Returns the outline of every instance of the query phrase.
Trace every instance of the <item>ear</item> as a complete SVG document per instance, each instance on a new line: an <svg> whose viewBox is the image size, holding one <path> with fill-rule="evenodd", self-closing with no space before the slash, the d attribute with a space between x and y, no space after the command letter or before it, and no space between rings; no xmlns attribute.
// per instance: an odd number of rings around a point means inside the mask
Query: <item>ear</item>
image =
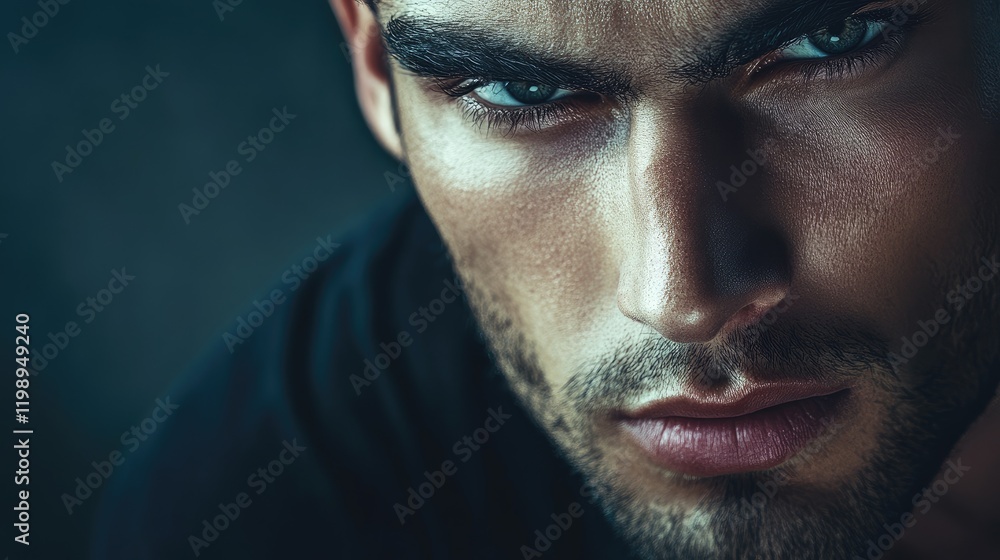
<svg viewBox="0 0 1000 560"><path fill-rule="evenodd" d="M379 24L373 8L358 0L330 0L344 37L352 66L357 98L366 122L380 144L397 159L402 159L402 144L395 120L391 78Z"/></svg>

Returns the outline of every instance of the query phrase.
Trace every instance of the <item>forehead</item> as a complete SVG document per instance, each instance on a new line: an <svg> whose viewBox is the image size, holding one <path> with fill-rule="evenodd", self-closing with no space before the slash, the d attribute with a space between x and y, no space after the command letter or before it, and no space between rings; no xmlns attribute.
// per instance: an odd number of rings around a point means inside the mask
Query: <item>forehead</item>
<svg viewBox="0 0 1000 560"><path fill-rule="evenodd" d="M384 13L407 13L446 18L450 20L471 21L509 25L520 28L541 28L545 27L602 29L611 29L624 27L663 28L668 21L680 26L723 16L728 12L737 12L763 0L735 3L715 0L463 0L387 0L382 3Z"/></svg>
<svg viewBox="0 0 1000 560"><path fill-rule="evenodd" d="M500 22L541 24L550 21L559 25L571 24L608 26L618 25L661 26L668 20L681 24L723 16L728 13L736 14L768 4L768 0L745 0L738 2L721 0L445 0L381 0L380 7L385 12L403 12L442 16L452 16L459 19L484 19ZM800 0L800 3L819 2L824 0Z"/></svg>

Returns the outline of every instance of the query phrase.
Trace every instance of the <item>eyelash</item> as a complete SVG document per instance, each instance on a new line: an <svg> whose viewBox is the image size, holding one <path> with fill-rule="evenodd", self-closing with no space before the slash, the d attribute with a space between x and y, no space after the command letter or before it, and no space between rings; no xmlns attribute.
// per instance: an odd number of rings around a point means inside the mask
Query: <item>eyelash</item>
<svg viewBox="0 0 1000 560"><path fill-rule="evenodd" d="M468 96L476 89L492 82L504 80L482 78L467 78L456 81L438 81L435 88L464 105L462 109L464 118L474 126L485 127L487 133L500 130L502 136L509 136L521 128L531 131L538 131L557 118L575 114L587 97L601 98L597 94L582 92L551 102L515 108L503 108L491 107ZM893 26L878 39L856 51L840 56L822 59L779 60L764 64L754 70L754 74L761 74L781 67L798 68L806 82L818 79L838 79L850 74L856 74L891 57L899 51L906 36L916 27L930 18L919 12L911 15L901 26ZM886 8L854 15L868 22L880 22L891 23L892 9Z"/></svg>
<svg viewBox="0 0 1000 560"><path fill-rule="evenodd" d="M573 114L588 97L600 98L600 96L583 91L556 101L515 108L493 108L467 96L475 90L492 82L501 80L482 78L467 78L456 81L447 82L439 80L436 85L437 89L463 105L462 109L464 118L473 125L481 129L485 126L487 133L502 129L501 136L508 136L520 128L531 131L539 131L543 126L560 117Z"/></svg>
<svg viewBox="0 0 1000 560"><path fill-rule="evenodd" d="M475 86L463 94L457 96L464 105L463 109L464 117L474 126L478 126L481 130L485 125L486 133L501 130L501 136L509 136L520 128L531 131L540 131L542 127L560 117L573 114L578 110L583 98L589 96L585 91L566 98L551 102L515 108L499 108L489 107L484 104L466 96L471 91L490 82L477 82Z"/></svg>
<svg viewBox="0 0 1000 560"><path fill-rule="evenodd" d="M800 68L806 82L818 79L838 79L850 74L857 74L891 57L901 49L905 38L916 27L930 19L926 14L918 12L910 15L901 26L893 26L890 21L894 10L887 8L858 14L854 16L867 22L883 22L890 25L890 29L882 33L882 37L856 51L841 56L822 59L777 61L775 65ZM760 73L766 72L769 68L760 68Z"/></svg>

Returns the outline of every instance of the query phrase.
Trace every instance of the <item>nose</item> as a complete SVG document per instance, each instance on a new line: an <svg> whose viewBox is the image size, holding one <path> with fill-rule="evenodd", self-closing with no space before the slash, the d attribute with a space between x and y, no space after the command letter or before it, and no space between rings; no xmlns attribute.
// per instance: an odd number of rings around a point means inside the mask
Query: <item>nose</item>
<svg viewBox="0 0 1000 560"><path fill-rule="evenodd" d="M652 119L644 124L636 120L629 148L629 219L623 220L625 248L619 274L617 304L623 315L654 328L665 338L680 343L706 343L742 326L754 323L788 295L790 272L787 243L771 218L761 187L767 174L760 168L749 174L735 191L729 189L732 171L750 171L754 149L741 139L726 143L708 140L698 127L676 122L669 125Z"/></svg>

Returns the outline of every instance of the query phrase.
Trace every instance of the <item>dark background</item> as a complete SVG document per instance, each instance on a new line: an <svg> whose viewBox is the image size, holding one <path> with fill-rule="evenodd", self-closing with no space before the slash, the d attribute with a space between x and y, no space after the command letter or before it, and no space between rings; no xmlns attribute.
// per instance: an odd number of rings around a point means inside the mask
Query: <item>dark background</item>
<svg viewBox="0 0 1000 560"><path fill-rule="evenodd" d="M120 435L151 414L157 398L167 397L172 381L227 330L233 331L237 317L281 280L282 272L312 252L317 235L334 240L378 203L399 195L409 184L388 185L384 173L397 171L396 164L378 148L358 113L344 44L329 6L322 0L272 1L244 0L220 18L211 0L104 2L70 0L15 53L7 33L22 34L23 20L42 10L37 1L17 0L0 7L3 128L0 153L0 285L0 356L4 357L2 393L10 430L21 427L14 422L14 316L29 313L32 350L35 355L72 320L81 330L31 381L30 548L13 542L15 492L11 486L2 503L5 548L1 553L12 558L77 558L85 555L93 518L104 484L69 514L60 499L114 450L123 450ZM192 203L192 188L200 188L231 159L240 160L243 171L186 225L177 206ZM58 181L51 162L66 160L66 144L75 145L105 117L116 126L78 167ZM251 162L245 163L236 146L268 123L273 108L285 108L297 117ZM136 279L87 325L76 306L108 285L112 270L123 268ZM170 74L122 121L111 109L112 101L141 83L148 64ZM0 465L5 479L16 469L17 455L7 444Z"/></svg>

